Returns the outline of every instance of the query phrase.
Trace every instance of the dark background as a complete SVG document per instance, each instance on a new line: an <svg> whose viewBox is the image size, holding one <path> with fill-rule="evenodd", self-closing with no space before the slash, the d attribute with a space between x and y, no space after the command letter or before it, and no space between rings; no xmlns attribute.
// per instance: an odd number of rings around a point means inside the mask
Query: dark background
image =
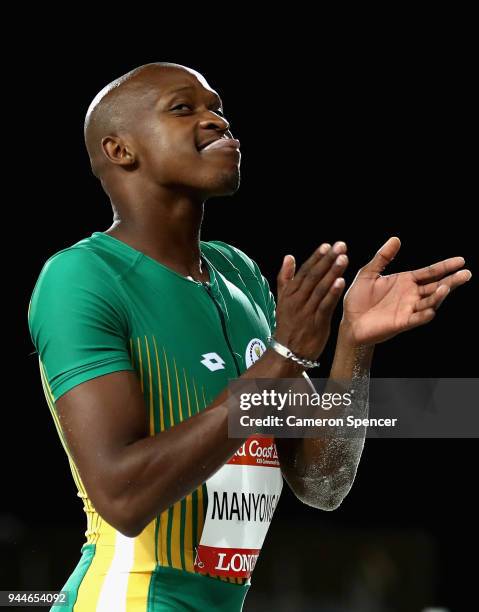
<svg viewBox="0 0 479 612"><path fill-rule="evenodd" d="M136 66L153 61L173 61L198 70L221 95L233 135L242 141L241 189L234 196L207 201L202 240L219 239L239 247L257 261L275 292L275 278L285 254L294 253L299 264L323 241L345 240L350 255L347 283L390 235L399 235L403 247L388 272L411 269L461 254L475 275L477 238L471 209L477 200L473 174L472 131L474 101L467 40L408 43L398 38L396 45L378 47L365 40L345 51L340 44L331 45L324 54L265 55L251 60L181 51L175 46L149 44L145 52L133 44L114 53L111 47L68 57L68 71L58 66L61 44L53 54L33 58L25 93L18 97L16 108L24 117L18 133L21 146L17 192L22 197L11 200L20 217L12 236L24 253L21 274L15 266L14 365L7 354L8 387L21 391L6 410L10 426L4 434L4 490L0 512L0 588L60 589L79 559L86 523L68 466L45 402L27 325L28 301L43 263L53 253L111 224L111 206L91 172L83 143L83 118L90 101L105 84ZM417 611L433 605L468 611L473 580L470 563L475 562L477 510L475 495L477 440L367 440L353 489L338 510L330 514L304 506L285 488L253 578L245 610ZM394 377L472 377L477 371L475 278L448 297L432 323L390 340L376 349L372 375ZM320 368L314 375L327 376L335 339L334 329Z"/></svg>

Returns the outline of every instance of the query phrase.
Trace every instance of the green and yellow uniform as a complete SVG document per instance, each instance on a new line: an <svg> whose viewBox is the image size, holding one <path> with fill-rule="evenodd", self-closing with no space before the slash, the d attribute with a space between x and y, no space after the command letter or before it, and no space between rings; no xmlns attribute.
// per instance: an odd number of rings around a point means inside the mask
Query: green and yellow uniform
<svg viewBox="0 0 479 612"><path fill-rule="evenodd" d="M244 573L200 573L194 562L208 510L208 490L206 483L159 515L135 538L126 537L105 521L93 507L66 444L54 402L71 388L87 380L119 370L131 370L137 373L144 397L151 436L159 433L203 410L227 385L229 380L240 376L264 351L267 337L275 330L275 301L268 284L254 261L237 248L220 241L201 241L201 254L209 269L210 283L202 283L183 276L108 234L95 232L88 237L52 255L45 263L36 282L28 308L28 321L31 337L38 354L41 379L46 399L68 459L79 496L83 501L87 520L86 540L82 547L80 561L63 588L70 593L70 606L59 610L125 612L150 612L164 610L240 610L250 582Z"/></svg>

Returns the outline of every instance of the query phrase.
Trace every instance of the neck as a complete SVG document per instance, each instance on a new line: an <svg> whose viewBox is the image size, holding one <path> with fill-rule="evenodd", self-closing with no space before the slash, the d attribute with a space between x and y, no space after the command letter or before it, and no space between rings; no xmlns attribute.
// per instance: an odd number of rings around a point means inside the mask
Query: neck
<svg viewBox="0 0 479 612"><path fill-rule="evenodd" d="M208 273L201 261L200 244L200 233L204 210L204 202L185 195L176 194L172 197L152 198L143 192L141 197L116 199L111 198L114 215L113 223L106 233L125 242L134 248L185 276L190 276L197 280L208 280Z"/></svg>

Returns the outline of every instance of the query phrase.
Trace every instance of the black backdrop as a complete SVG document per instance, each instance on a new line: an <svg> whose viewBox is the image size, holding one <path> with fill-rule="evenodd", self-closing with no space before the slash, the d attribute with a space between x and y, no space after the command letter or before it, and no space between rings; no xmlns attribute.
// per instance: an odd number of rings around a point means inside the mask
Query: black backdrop
<svg viewBox="0 0 479 612"><path fill-rule="evenodd" d="M293 253L300 264L321 241L345 240L348 244L350 260L347 282L389 236L398 235L403 243L400 253L390 268L391 272L419 267L450 256L462 255L475 274L476 234L471 212L477 192L471 191L473 160L469 147L473 102L468 66L441 54L393 52L321 58L249 61L232 59L227 62L193 53L172 53L169 48L152 46L145 52L83 54L79 59L69 58L69 70L60 70L51 57L45 60L48 70L31 71L27 94L17 101L23 116L22 174L17 184L21 200L18 240L26 251L26 264L16 280L15 365L9 371L8 385L19 390L7 414L13 423L5 435L4 492L1 514L2 555L1 588L60 588L76 563L86 526L64 454L45 403L27 326L27 304L39 271L48 256L97 230L106 230L112 222L110 204L90 171L83 143L83 118L89 102L103 85L134 67L152 61L173 61L199 70L222 96L233 135L241 139L242 181L237 195L207 201L202 240L220 239L239 247L256 260L273 287L284 254ZM279 584L291 591L290 600L302 611L321 599L316 590L318 581L331 603L351 577L350 562L375 542L378 574L389 576L394 603L382 603L378 610L417 610L416 605L446 605L453 610L468 609L468 558L473 551L477 510L473 490L477 440L367 440L355 485L341 507L332 514L302 506L286 488L256 570L246 609L262 609L277 596ZM377 347L372 372L373 376L410 377L474 377L477 365L477 344L472 340L477 310L474 279L448 297L431 325L414 330ZM318 375L327 375L335 338L334 329ZM360 584L375 584L375 578L355 570ZM396 557L398 542L410 542ZM295 565L308 559L299 577ZM411 599L399 594L410 587Z"/></svg>

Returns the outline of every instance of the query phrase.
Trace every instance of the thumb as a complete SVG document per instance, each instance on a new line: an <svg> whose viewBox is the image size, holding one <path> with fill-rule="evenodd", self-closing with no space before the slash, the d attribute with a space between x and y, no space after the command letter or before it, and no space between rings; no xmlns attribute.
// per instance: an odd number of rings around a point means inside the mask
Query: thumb
<svg viewBox="0 0 479 612"><path fill-rule="evenodd" d="M282 292L289 281L294 277L295 273L296 264L295 259L293 255L286 255L283 261L282 266L277 277L277 288L278 296Z"/></svg>
<svg viewBox="0 0 479 612"><path fill-rule="evenodd" d="M363 272L369 273L380 274L386 267L396 256L401 246L400 238L396 237L391 237L384 243L370 262L363 268Z"/></svg>

